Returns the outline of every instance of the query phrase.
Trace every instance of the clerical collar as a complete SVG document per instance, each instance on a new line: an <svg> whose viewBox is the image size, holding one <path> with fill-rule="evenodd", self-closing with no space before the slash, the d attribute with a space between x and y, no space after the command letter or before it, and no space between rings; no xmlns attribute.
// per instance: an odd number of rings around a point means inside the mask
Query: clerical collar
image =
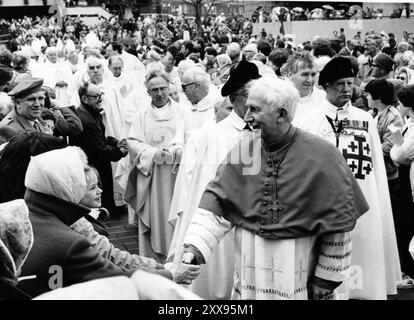
<svg viewBox="0 0 414 320"><path fill-rule="evenodd" d="M239 117L233 109L229 115L227 116L228 120L234 128L235 127L238 131L242 131L245 128L246 124L243 119Z"/></svg>
<svg viewBox="0 0 414 320"><path fill-rule="evenodd" d="M305 103L310 101L314 92L314 88L312 88L311 92L307 95L303 97L300 97L299 100L300 103Z"/></svg>
<svg viewBox="0 0 414 320"><path fill-rule="evenodd" d="M165 107L170 105L171 104L171 100L169 98L167 102L164 106L160 107L156 106L151 102L151 104L152 108L159 109L165 108Z"/></svg>
<svg viewBox="0 0 414 320"><path fill-rule="evenodd" d="M296 132L296 128L292 125L291 124L288 130L284 136L280 139L276 141L272 142L267 142L267 143L263 141L263 142L266 146L267 149L271 152L273 152L283 147L291 142L291 141L294 137Z"/></svg>
<svg viewBox="0 0 414 320"><path fill-rule="evenodd" d="M210 89L207 95L198 102L196 104L192 104L191 109L191 111L196 111L200 112L208 110L213 107L214 103L214 101L212 101L212 96L213 94L211 89Z"/></svg>

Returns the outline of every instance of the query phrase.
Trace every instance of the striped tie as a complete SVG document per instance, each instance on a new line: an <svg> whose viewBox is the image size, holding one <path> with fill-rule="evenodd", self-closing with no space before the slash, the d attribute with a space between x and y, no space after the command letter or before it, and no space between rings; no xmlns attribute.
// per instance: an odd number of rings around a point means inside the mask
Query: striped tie
<svg viewBox="0 0 414 320"><path fill-rule="evenodd" d="M41 132L40 128L36 120L35 119L33 126L36 131Z"/></svg>

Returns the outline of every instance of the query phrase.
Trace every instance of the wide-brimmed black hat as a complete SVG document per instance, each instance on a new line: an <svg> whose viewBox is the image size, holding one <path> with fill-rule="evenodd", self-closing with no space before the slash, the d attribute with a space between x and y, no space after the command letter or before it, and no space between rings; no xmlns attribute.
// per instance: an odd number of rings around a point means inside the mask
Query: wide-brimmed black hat
<svg viewBox="0 0 414 320"><path fill-rule="evenodd" d="M260 75L257 66L253 63L247 61L243 59L230 71L230 77L224 85L221 90L221 94L224 98L242 87L252 80L260 78Z"/></svg>
<svg viewBox="0 0 414 320"><path fill-rule="evenodd" d="M330 60L321 71L319 77L319 82L318 80L319 85L323 86L327 83L335 81L339 79L355 77L354 76L352 68L352 64L349 58L340 56L337 56Z"/></svg>

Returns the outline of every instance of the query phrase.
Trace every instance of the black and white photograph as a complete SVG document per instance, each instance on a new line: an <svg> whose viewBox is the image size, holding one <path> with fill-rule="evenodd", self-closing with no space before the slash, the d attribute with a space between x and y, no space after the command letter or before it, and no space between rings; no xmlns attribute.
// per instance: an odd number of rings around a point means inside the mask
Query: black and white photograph
<svg viewBox="0 0 414 320"><path fill-rule="evenodd" d="M414 300L414 164L414 81L414 2L378 1L155 0L0 0L0 300L148 300L154 319L212 317L223 314L236 319L260 314L256 300Z"/></svg>

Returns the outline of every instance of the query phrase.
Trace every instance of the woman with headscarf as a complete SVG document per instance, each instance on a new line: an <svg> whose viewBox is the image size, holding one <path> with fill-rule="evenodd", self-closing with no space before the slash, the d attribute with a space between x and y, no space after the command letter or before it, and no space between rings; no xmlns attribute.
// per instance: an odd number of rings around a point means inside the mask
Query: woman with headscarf
<svg viewBox="0 0 414 320"><path fill-rule="evenodd" d="M404 86L414 83L414 71L405 66L401 66L397 68L395 72L394 78L400 80L404 83Z"/></svg>
<svg viewBox="0 0 414 320"><path fill-rule="evenodd" d="M71 229L71 225L81 218L89 214L90 210L79 203L88 193L85 172L87 165L87 158L83 151L75 146L65 148L46 152L31 158L26 174L25 180L26 192L24 198L30 213L30 220L33 227L34 237L34 245L22 269L22 276L35 276L35 278L19 283L19 288L33 296L58 288L94 279L120 275L130 275L130 273L116 266L108 260L100 256L87 239Z"/></svg>
<svg viewBox="0 0 414 320"><path fill-rule="evenodd" d="M87 171L91 169L87 164L86 154L79 147L68 147L63 149L50 151L34 157L30 160L25 179L26 192L24 198L30 213L30 219L34 233L34 245L22 270L22 275L27 276L35 275L34 279L27 280L19 284L19 288L33 296L49 291L49 290L95 279L123 275L131 275L133 271L128 271L117 266L109 260L101 256L97 250L93 248L89 240L70 228L72 224L90 213L90 208L83 205L88 197L94 196L93 191L89 189L86 177ZM155 270L154 272L172 279L172 273L165 270ZM191 279L193 271L197 274L194 268L187 274Z"/></svg>
<svg viewBox="0 0 414 320"><path fill-rule="evenodd" d="M129 278L123 276L111 277L89 281L50 291L37 297L38 300L103 300L150 300L161 299L166 300L171 299L175 300L189 299L194 300L199 298L184 288L158 275L152 274L138 270ZM20 199L0 204L0 300L27 300L33 297L17 287L18 281L25 281L25 277L19 277L21 270L34 243L32 226L29 219L29 210L24 200Z"/></svg>
<svg viewBox="0 0 414 320"><path fill-rule="evenodd" d="M212 81L214 85L219 86L224 85L224 84L228 79L230 75L230 68L232 64L231 58L226 54L219 54L215 59L215 64L216 64L215 68L217 69L216 73L212 75Z"/></svg>
<svg viewBox="0 0 414 320"><path fill-rule="evenodd" d="M19 300L30 299L31 297L23 291L17 288L18 278L22 266L32 246L33 240L33 234L28 215L29 215L28 208L22 199L4 203L0 203L0 300L4 300L8 299Z"/></svg>

